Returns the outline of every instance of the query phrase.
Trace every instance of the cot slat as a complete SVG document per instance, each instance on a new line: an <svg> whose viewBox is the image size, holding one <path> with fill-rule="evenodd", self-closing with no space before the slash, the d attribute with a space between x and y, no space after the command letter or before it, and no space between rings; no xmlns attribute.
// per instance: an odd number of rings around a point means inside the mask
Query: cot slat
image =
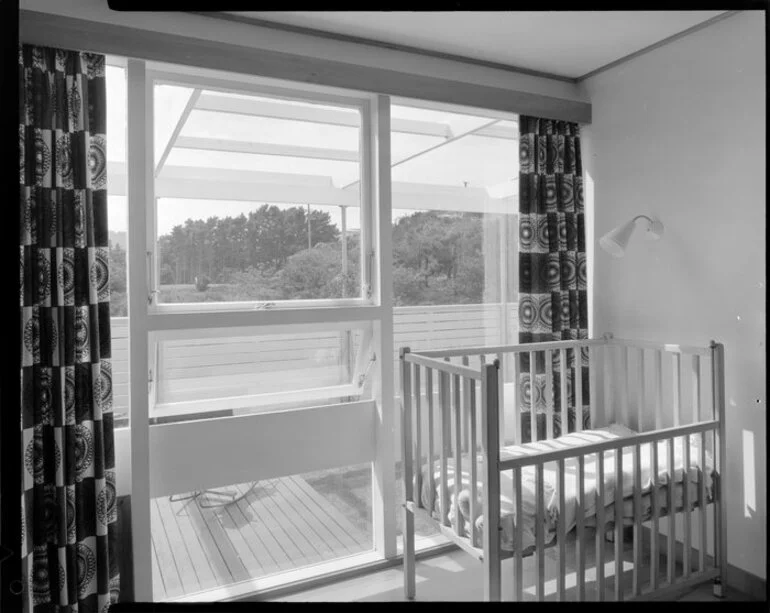
<svg viewBox="0 0 770 613"><path fill-rule="evenodd" d="M699 489L699 503L700 535L699 560L699 569L702 573L706 568L707 534L707 515L705 470L706 464L706 449L707 441L706 432L701 432L701 448L700 465L701 467Z"/></svg>
<svg viewBox="0 0 770 613"><path fill-rule="evenodd" d="M611 371L612 365L611 361L612 347L611 345L605 345L603 349L604 354L603 358L604 376L604 414L603 425L608 425L613 422L614 408L612 405L612 390L611 386L612 380L612 375Z"/></svg>
<svg viewBox="0 0 770 613"><path fill-rule="evenodd" d="M654 352L655 358L654 362L655 374L654 378L655 384L655 429L657 430L662 428L662 404L663 400L662 371L662 353L659 349Z"/></svg>
<svg viewBox="0 0 770 613"><path fill-rule="evenodd" d="M522 486L522 481L521 468L514 468L513 475L515 508L514 565L514 586L515 600L520 602L523 601L523 567L522 552L523 530L521 518L522 518L522 500L521 496Z"/></svg>
<svg viewBox="0 0 770 613"><path fill-rule="evenodd" d="M692 382L693 386L692 390L693 406L693 423L700 422L701 395L700 392L701 383L700 366L700 355L692 355Z"/></svg>
<svg viewBox="0 0 770 613"><path fill-rule="evenodd" d="M676 529L674 502L674 481L673 477L674 457L674 448L675 442L674 437L668 438L668 464L667 464L669 476L667 490L667 580L669 584L673 584L675 579L675 535Z"/></svg>
<svg viewBox="0 0 770 613"><path fill-rule="evenodd" d="M455 533L461 537L464 533L464 519L461 513L459 503L459 496L462 489L462 453L461 400L460 375L454 375L454 402L453 406L455 435L454 440L455 471L454 484L454 502L455 524Z"/></svg>
<svg viewBox="0 0 770 613"><path fill-rule="evenodd" d="M585 456L581 455L578 458L576 500L577 505L576 512L576 547L577 569L577 599L581 602L585 600L585 575L586 549L584 521L585 495Z"/></svg>
<svg viewBox="0 0 770 613"><path fill-rule="evenodd" d="M605 519L604 452L597 452L597 479L598 483L596 509L597 522L596 535L596 571L597 601L604 601L604 541Z"/></svg>
<svg viewBox="0 0 770 613"><path fill-rule="evenodd" d="M599 422L599 416L598 411L600 396L599 390L597 386L597 375L599 360L599 348L591 346L589 349L589 412L591 429L604 425Z"/></svg>
<svg viewBox="0 0 770 613"><path fill-rule="evenodd" d="M657 494L658 488L658 443L654 441L651 445L651 462L652 466L651 475L651 510L652 521L650 549L651 553L650 572L650 581L652 590L656 590L658 586L659 561L660 555L658 543L659 535L659 519L658 498Z"/></svg>
<svg viewBox="0 0 770 613"><path fill-rule="evenodd" d="M616 468L615 483L615 498L614 502L615 514L614 520L615 526L614 559L615 559L615 601L623 601L623 583L622 579L623 569L622 559L623 555L623 472L622 466L623 462L622 447L615 451L616 459L615 470Z"/></svg>
<svg viewBox="0 0 770 613"><path fill-rule="evenodd" d="M447 474L447 448L448 440L447 425L448 423L447 414L449 398L449 374L440 370L439 375L439 416L440 420L439 429L440 463L440 500L441 522L444 526L449 526L448 516L449 512L448 503L449 496Z"/></svg>
<svg viewBox="0 0 770 613"><path fill-rule="evenodd" d="M513 385L513 429L514 445L521 445L521 430L520 385L520 353L515 353L511 355L513 363Z"/></svg>
<svg viewBox="0 0 770 613"><path fill-rule="evenodd" d="M411 367L402 354L401 358L402 390L402 428L404 489L405 503L403 510L404 558L404 571L405 575L404 590L407 598L414 595L414 557L409 554L409 550L413 551L414 517L413 513L407 508L406 504L412 501L414 496L413 489L412 445L411 436L411 406L412 396Z"/></svg>
<svg viewBox="0 0 770 613"><path fill-rule="evenodd" d="M428 471L429 489L428 493L429 509L431 515L435 510L435 487L434 464L434 408L433 385L433 369L426 367L426 387L428 418ZM417 495L421 497L421 493Z"/></svg>
<svg viewBox="0 0 770 613"><path fill-rule="evenodd" d="M545 567L544 544L545 515L544 508L544 465L541 463L536 465L536 493L537 497L536 510L536 526L535 530L536 542L537 571L536 590L538 601L544 601L545 597Z"/></svg>
<svg viewBox="0 0 770 613"><path fill-rule="evenodd" d="M559 512L559 517L557 525L557 540L559 548L559 572L557 578L558 601L565 601L566 555L564 521L566 517L565 502L565 462L563 458L557 461L558 468Z"/></svg>
<svg viewBox="0 0 770 613"><path fill-rule="evenodd" d="M644 376L645 372L645 350L642 348L639 349L639 359L637 367L638 373L638 392L637 423L637 431L641 433L644 432L645 391L645 380Z"/></svg>
<svg viewBox="0 0 770 613"><path fill-rule="evenodd" d="M622 386L621 397L622 423L625 425L629 425L630 421L629 402L629 396L630 392L629 387L629 373L628 371L630 346L623 346L620 351L620 355L621 361L620 366L622 375L621 378Z"/></svg>
<svg viewBox="0 0 770 613"><path fill-rule="evenodd" d="M672 370L673 402L673 411L674 427L679 426L680 424L681 399L682 395L681 390L681 354L675 352L672 356Z"/></svg>
<svg viewBox="0 0 770 613"><path fill-rule="evenodd" d="M470 471L471 491L470 510L471 526L470 530L471 536L471 542L473 546L477 546L477 531L475 519L476 517L477 495L477 455L476 451L477 447L476 442L476 403L475 380L468 379L466 382L470 387L470 392L469 396L470 402L470 425L469 423L470 439Z"/></svg>
<svg viewBox="0 0 770 613"><path fill-rule="evenodd" d="M575 401L574 402L576 418L576 431L579 432L583 430L584 408L583 404L582 375L582 348L577 346L574 350L574 357L575 363L573 388Z"/></svg>
<svg viewBox="0 0 770 613"><path fill-rule="evenodd" d="M531 419L530 428L530 442L537 441L537 429L536 406L536 391L537 386L536 381L536 354L533 350L529 352L530 368L530 415Z"/></svg>
<svg viewBox="0 0 770 613"><path fill-rule="evenodd" d="M545 387L544 389L546 405L546 440L551 440L554 436L553 422L554 414L553 374L552 351L547 349L544 353L545 369Z"/></svg>
<svg viewBox="0 0 770 613"><path fill-rule="evenodd" d="M641 459L641 445L636 444L634 448L634 517L633 550L634 563L633 574L633 593L636 597L641 594L641 583L639 571L642 565L642 499L641 494L642 482Z"/></svg>
<svg viewBox="0 0 770 613"><path fill-rule="evenodd" d="M569 372L569 368L566 349L560 349L560 385L561 407L561 434L563 435L568 433L568 388L567 383ZM578 413L576 408L576 420L578 417Z"/></svg>
<svg viewBox="0 0 770 613"><path fill-rule="evenodd" d="M421 369L419 365L414 364L414 373L413 377L415 394L414 395L414 410L416 425L415 429L414 448L415 457L414 464L414 468L416 472L416 485L417 493L415 501L418 507L422 507L421 493L422 491L422 465L421 442L422 435L421 426Z"/></svg>
<svg viewBox="0 0 770 613"><path fill-rule="evenodd" d="M505 376L504 359L508 354L498 353L497 357L499 361L498 377L499 379L498 386L499 408L499 425L500 445L501 447L505 445L505 412L504 391Z"/></svg>
<svg viewBox="0 0 770 613"><path fill-rule="evenodd" d="M690 435L683 437L683 463L682 492L682 502L684 510L684 545L683 568L683 578L686 579L690 576L692 568L691 563L691 517L689 487L690 447Z"/></svg>
<svg viewBox="0 0 770 613"><path fill-rule="evenodd" d="M469 439L470 427L470 388L469 384L470 380L466 379L462 383L463 393L463 451L469 451L471 447L471 440ZM463 366L469 367L469 356L462 356L462 362Z"/></svg>

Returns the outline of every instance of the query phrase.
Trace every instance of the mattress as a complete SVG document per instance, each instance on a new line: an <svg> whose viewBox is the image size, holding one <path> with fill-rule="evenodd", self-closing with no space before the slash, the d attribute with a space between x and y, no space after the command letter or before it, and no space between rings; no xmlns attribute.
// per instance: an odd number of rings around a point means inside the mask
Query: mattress
<svg viewBox="0 0 770 613"><path fill-rule="evenodd" d="M523 556L534 552L537 517L535 467L529 466L522 469L522 542L520 547L515 542L516 520L513 498L512 470L501 473L501 548L506 551L521 549ZM565 459L565 500L564 517L560 517L557 465L554 461L544 466L544 545L549 546L555 543L559 521L563 523L565 534L575 527L577 518L577 458ZM632 435L637 433L618 423L604 428L576 432L551 440L517 446L508 446L501 449L501 460L562 448L574 447ZM668 465L668 441L658 441L658 463L656 496L660 515L667 513L667 485L673 483L675 509L681 510L683 498L684 454L682 438L675 439L673 466ZM700 478L704 475L707 500L713 497L713 459L707 449L705 471L701 468L700 435L692 435L690 439L690 465L688 473L690 505L698 500ZM595 525L598 489L596 453L585 458L583 509L586 526ZM616 483L614 450L603 453L605 524L613 524ZM622 467L623 518L633 520L634 476L633 447L624 449ZM641 444L641 488L643 520L650 518L652 485L652 443ZM470 536L470 454L462 454L462 485L459 501L465 537ZM449 522L455 526L454 489L454 459L447 460L447 483L449 491ZM433 517L439 520L441 504L440 462L432 463L435 485ZM475 507L477 534L483 535L482 483L477 481L477 503ZM426 509L430 506L429 493L428 466L424 465L421 501ZM483 455L476 456L478 479L483 465Z"/></svg>

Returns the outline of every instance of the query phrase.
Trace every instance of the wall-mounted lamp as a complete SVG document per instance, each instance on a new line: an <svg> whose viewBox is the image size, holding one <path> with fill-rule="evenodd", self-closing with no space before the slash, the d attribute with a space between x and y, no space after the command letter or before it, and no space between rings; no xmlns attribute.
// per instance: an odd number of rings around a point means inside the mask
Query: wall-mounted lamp
<svg viewBox="0 0 770 613"><path fill-rule="evenodd" d="M647 240L657 240L663 235L664 229L663 225L660 220L643 215L639 215L626 223L615 228L601 237L599 243L602 248L614 257L618 258L623 256L628 243L633 232L636 227L636 222L641 219L646 221L646 230L644 236Z"/></svg>

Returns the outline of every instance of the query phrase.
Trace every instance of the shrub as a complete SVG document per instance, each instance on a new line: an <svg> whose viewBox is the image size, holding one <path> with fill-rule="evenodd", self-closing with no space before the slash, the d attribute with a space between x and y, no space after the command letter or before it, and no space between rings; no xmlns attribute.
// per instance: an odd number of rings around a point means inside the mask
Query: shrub
<svg viewBox="0 0 770 613"><path fill-rule="evenodd" d="M208 288L211 281L208 276L204 275L200 275L195 277L195 287L197 291L201 292L205 292Z"/></svg>

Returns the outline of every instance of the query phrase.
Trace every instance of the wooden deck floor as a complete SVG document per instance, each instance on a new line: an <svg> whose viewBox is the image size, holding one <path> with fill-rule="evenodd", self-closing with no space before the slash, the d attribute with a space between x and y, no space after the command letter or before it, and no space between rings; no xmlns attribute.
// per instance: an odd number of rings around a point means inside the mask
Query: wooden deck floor
<svg viewBox="0 0 770 613"><path fill-rule="evenodd" d="M152 526L154 599L158 601L174 598L366 551L372 548L372 537L356 527L343 513L300 477L294 476L261 482L238 502L212 508L202 506L217 499L179 500L164 497L152 499ZM240 484L226 489L247 493L250 484Z"/></svg>

